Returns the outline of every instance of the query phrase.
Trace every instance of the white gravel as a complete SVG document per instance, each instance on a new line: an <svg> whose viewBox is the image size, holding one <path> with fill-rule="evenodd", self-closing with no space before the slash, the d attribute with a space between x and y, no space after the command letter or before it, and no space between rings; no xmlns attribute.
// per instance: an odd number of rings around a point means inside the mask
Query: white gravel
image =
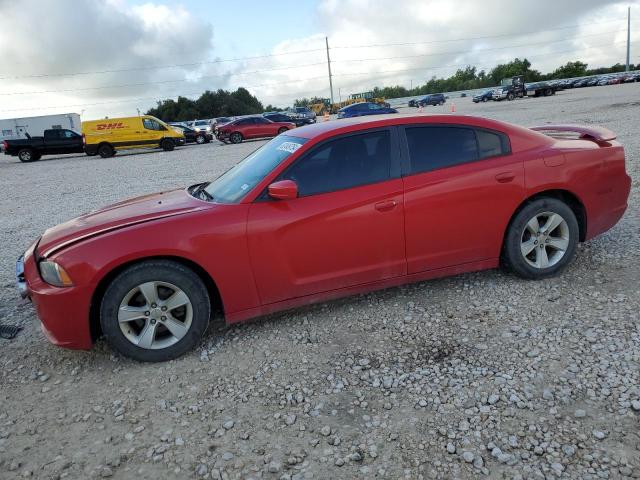
<svg viewBox="0 0 640 480"><path fill-rule="evenodd" d="M576 262L560 277L540 282L524 281L495 270L411 285L286 312L243 325L213 328L197 351L165 364L138 364L115 355L100 342L92 352L68 351L48 345L41 332L32 306L18 304L13 282L14 260L46 228L81 213L130 196L195 183L220 174L263 142L250 142L237 146L191 146L167 153L139 153L112 158L64 157L24 165L5 155L0 160L0 322L23 325L24 329L14 341L0 340L0 478L200 478L204 479L455 478L640 478L640 214L640 83L562 92L553 97L474 105L469 98L456 101L457 113L477 114L528 125L550 122L601 124L616 132L625 146L633 187L629 210L617 228L579 248ZM451 105L426 108L427 112L449 111Z"/></svg>

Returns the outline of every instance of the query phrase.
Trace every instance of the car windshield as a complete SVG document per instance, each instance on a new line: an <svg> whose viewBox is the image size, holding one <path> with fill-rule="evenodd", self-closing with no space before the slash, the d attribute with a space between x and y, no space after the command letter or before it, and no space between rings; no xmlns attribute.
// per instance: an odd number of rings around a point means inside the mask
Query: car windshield
<svg viewBox="0 0 640 480"><path fill-rule="evenodd" d="M308 139L283 135L279 135L261 147L207 186L204 190L218 203L237 203L261 181L278 165L304 144Z"/></svg>
<svg viewBox="0 0 640 480"><path fill-rule="evenodd" d="M203 126L208 124L208 122L204 121L199 121L195 122L195 125L198 126Z"/></svg>

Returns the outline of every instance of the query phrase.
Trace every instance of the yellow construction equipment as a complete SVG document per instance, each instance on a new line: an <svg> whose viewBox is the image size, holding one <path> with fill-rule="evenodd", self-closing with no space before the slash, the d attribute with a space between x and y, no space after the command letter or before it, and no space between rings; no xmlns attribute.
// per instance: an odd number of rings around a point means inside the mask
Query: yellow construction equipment
<svg viewBox="0 0 640 480"><path fill-rule="evenodd" d="M364 92L350 95L347 99L333 104L327 99L323 102L308 105L308 108L318 115L322 115L326 112L333 114L337 113L343 107L357 103L366 102L370 102L388 106L388 105L383 97L373 97L373 92Z"/></svg>

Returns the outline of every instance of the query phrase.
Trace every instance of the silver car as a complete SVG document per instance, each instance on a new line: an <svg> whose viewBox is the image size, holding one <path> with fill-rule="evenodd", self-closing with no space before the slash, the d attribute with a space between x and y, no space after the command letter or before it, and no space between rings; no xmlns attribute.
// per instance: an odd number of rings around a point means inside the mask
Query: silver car
<svg viewBox="0 0 640 480"><path fill-rule="evenodd" d="M194 130L199 131L203 131L210 134L212 133L212 128L210 122L207 120L194 120L192 125L191 126Z"/></svg>

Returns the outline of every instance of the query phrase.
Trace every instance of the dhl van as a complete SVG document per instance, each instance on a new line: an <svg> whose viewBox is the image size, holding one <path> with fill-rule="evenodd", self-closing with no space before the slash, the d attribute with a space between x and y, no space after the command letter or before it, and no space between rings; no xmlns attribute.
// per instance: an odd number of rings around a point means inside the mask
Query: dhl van
<svg viewBox="0 0 640 480"><path fill-rule="evenodd" d="M160 120L151 115L95 120L82 122L82 131L85 153L90 156L98 154L104 158L111 157L119 150L137 148L159 147L166 151L173 150L176 145L182 145L186 142L183 134Z"/></svg>

